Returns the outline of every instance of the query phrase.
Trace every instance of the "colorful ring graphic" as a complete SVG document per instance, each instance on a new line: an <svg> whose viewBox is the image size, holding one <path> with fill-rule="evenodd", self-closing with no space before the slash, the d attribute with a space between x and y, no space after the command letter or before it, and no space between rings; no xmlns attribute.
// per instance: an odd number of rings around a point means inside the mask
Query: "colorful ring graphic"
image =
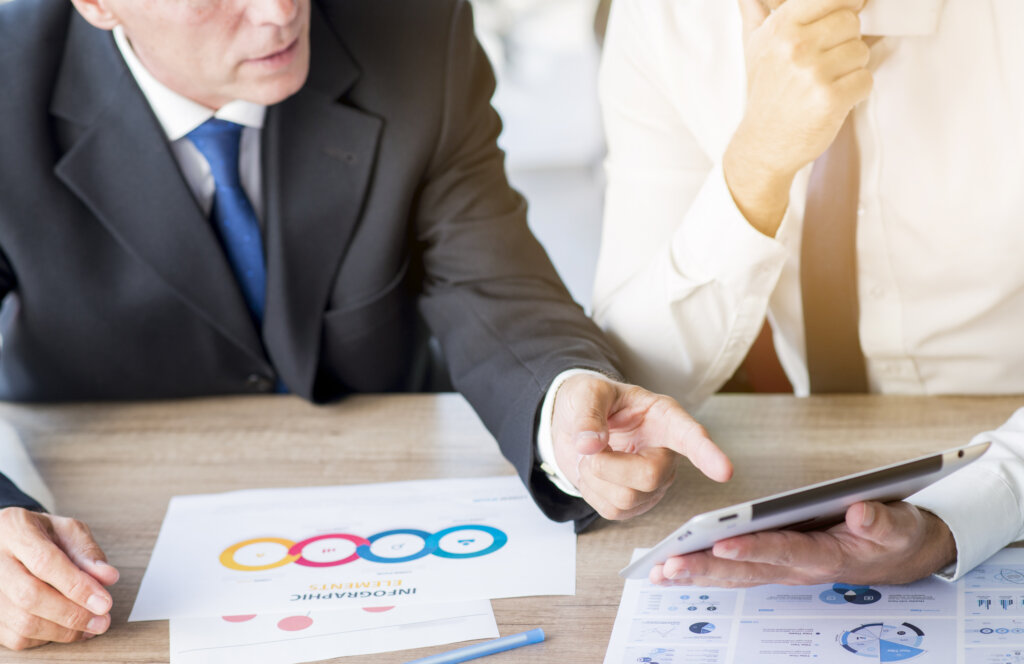
<svg viewBox="0 0 1024 664"><path fill-rule="evenodd" d="M431 555L451 559L465 559L487 555L501 549L508 541L508 535L495 527L472 524L446 528L433 534L417 529L394 529L378 533L367 538L345 533L336 533L317 535L298 542L279 537L263 537L250 539L234 544L223 551L219 559L222 565L229 569L246 572L264 571L284 566L293 562L306 567L322 568L344 565L361 558L370 562L389 564L409 562ZM306 547L315 542L329 539L344 539L356 545L355 553L336 561L317 562L306 558L303 553ZM411 535L423 539L423 548L410 555L391 558L375 554L371 549L372 544L382 538L395 535ZM483 550L469 552L447 551L442 548L441 541L446 536L459 531L475 531L489 534L493 541ZM286 548L285 556L276 561L260 565L248 565L237 562L234 556L244 547L260 543L278 544Z"/></svg>
<svg viewBox="0 0 1024 664"><path fill-rule="evenodd" d="M310 567L330 567L343 565L355 561L361 557L358 551L359 547L369 543L366 539L358 536L347 534L328 534L309 538L295 544L288 551L289 555L296 555L300 556L294 562L297 564ZM356 551L347 557L336 561L320 562L311 561L303 556L303 551L308 544L325 539L343 539L351 542L356 545Z"/></svg>
<svg viewBox="0 0 1024 664"><path fill-rule="evenodd" d="M385 563L404 563L424 557L434 552L431 543L431 534L417 529L395 529L376 534L368 538L368 543L358 548L357 552L360 557L370 562ZM376 555L371 550L370 544L382 538L401 534L405 534L420 537L423 541L424 545L422 549L415 553L407 556L392 558L388 558Z"/></svg>
<svg viewBox="0 0 1024 664"><path fill-rule="evenodd" d="M492 527L480 525L466 525L447 528L434 534L427 543L428 548L432 546L434 555L454 559L464 559L487 555L502 548L508 541L507 535L502 531ZM450 552L441 548L441 539L451 533L465 530L473 530L487 533L491 535L493 539L491 545L484 549L474 552Z"/></svg>
<svg viewBox="0 0 1024 664"><path fill-rule="evenodd" d="M291 554L290 549L296 544L292 541L283 538L269 537L261 537L243 541L229 547L221 554L220 559L221 564L230 569L241 571L263 571L286 565L297 560L300 556ZM259 543L272 543L284 546L290 552L278 561L262 565L245 565L237 562L234 557L239 550L247 546Z"/></svg>

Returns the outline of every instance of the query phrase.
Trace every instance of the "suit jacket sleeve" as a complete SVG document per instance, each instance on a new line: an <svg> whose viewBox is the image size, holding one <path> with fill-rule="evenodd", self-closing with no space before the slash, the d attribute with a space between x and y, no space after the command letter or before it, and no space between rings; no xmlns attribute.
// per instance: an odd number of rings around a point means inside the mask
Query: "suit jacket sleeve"
<svg viewBox="0 0 1024 664"><path fill-rule="evenodd" d="M561 371L579 366L617 377L612 352L601 334L567 293L545 253L527 228L525 200L507 184L502 153L496 143L502 124L489 103L495 85L491 68L474 35L470 7L465 1L454 3L446 68L443 121L436 150L427 172L418 207L416 239L422 257L424 286L420 307L434 335L440 340L454 385L467 398L493 435L544 513L554 520L576 519L579 526L593 519L593 510L581 500L567 496L552 485L535 461L535 435L539 408L549 385Z"/></svg>

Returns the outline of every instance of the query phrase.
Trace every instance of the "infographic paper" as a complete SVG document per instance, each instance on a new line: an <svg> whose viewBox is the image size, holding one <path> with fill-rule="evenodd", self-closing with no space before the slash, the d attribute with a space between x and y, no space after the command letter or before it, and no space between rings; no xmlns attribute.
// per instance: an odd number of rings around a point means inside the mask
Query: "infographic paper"
<svg viewBox="0 0 1024 664"><path fill-rule="evenodd" d="M516 476L314 488L259 490L172 498L129 621L173 618L274 613L457 601L536 595L569 595L575 592L575 536L572 523L553 523L543 516Z"/></svg>
<svg viewBox="0 0 1024 664"><path fill-rule="evenodd" d="M488 599L471 602L419 605L367 607L362 609L318 610L295 614L249 614L208 618L175 618L170 621L170 664L294 664L337 657L395 651L499 636Z"/></svg>
<svg viewBox="0 0 1024 664"><path fill-rule="evenodd" d="M799 587L775 585L736 590L679 586L660 587L643 580L627 580L604 664L794 664L803 660L834 664L866 664L870 662L907 662L911 664L1024 664L1024 549L1005 549L954 584L931 578L903 586L834 584ZM636 550L634 559L644 551Z"/></svg>

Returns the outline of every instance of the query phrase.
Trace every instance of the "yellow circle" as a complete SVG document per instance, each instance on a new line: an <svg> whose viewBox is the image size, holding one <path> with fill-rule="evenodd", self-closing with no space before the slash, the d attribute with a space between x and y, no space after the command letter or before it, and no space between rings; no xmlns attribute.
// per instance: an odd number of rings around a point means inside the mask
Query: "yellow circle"
<svg viewBox="0 0 1024 664"><path fill-rule="evenodd" d="M235 561L234 556L242 547L258 543L273 543L282 545L289 551L295 542L282 538L265 537L251 539L240 542L224 550L220 557L221 564L230 569L241 571L261 571L284 566L298 559L301 556L288 554L278 561L263 565L253 566L243 565Z"/></svg>

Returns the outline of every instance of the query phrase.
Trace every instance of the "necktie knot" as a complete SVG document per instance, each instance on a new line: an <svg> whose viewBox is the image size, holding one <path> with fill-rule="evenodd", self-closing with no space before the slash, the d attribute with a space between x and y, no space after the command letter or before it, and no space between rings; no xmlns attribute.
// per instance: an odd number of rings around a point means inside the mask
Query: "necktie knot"
<svg viewBox="0 0 1024 664"><path fill-rule="evenodd" d="M265 302L266 275L260 226L252 205L240 184L239 169L239 156L242 125L212 117L187 135L190 140L207 160L213 176L215 189L211 214L211 219L250 311L257 325L262 322Z"/></svg>
<svg viewBox="0 0 1024 664"><path fill-rule="evenodd" d="M240 187L238 166L241 134L243 126L232 122L216 118L211 118L190 132L187 136L206 159L218 187Z"/></svg>

